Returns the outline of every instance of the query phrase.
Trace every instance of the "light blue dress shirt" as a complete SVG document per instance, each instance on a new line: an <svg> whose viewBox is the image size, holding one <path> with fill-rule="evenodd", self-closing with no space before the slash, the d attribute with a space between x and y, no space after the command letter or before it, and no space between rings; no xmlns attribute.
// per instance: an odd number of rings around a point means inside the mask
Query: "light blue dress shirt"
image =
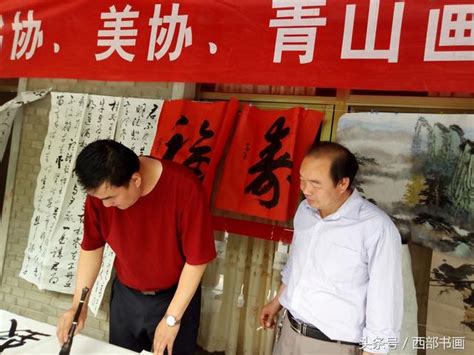
<svg viewBox="0 0 474 355"><path fill-rule="evenodd" d="M281 304L290 311L295 318L315 326L332 339L360 343L364 343L366 351L377 353L387 353L391 344L397 341L401 325L403 310L403 289L401 259L401 237L390 217L373 204L363 199L355 189L351 195L336 212L324 218L304 200L299 206L294 219L294 234L288 261L282 272L282 282L288 286L280 298Z"/></svg>

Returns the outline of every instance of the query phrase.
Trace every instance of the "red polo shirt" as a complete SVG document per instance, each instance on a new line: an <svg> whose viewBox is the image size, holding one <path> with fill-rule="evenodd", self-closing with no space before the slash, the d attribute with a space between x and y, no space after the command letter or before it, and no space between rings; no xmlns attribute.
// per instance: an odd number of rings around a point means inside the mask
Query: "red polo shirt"
<svg viewBox="0 0 474 355"><path fill-rule="evenodd" d="M84 222L84 236L81 249L92 250L100 248L107 242L116 254L115 265L118 278L123 284L138 290L156 290L169 288L177 284L185 262L194 265L205 264L214 259L216 255L210 214L205 191L201 183L187 168L169 161L161 161L163 165L161 177L152 191L138 200L135 204L125 210L112 207L106 208L99 199L89 196L86 200Z"/></svg>

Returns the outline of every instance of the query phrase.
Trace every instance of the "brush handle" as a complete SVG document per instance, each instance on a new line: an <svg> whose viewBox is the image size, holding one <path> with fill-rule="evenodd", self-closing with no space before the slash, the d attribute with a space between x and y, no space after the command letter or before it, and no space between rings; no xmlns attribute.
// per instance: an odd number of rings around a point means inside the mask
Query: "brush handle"
<svg viewBox="0 0 474 355"><path fill-rule="evenodd" d="M82 290L81 296L78 307L77 308L74 316L72 325L70 329L70 332L73 327L76 328L82 309L84 303L88 292L89 292L89 288L85 287Z"/></svg>

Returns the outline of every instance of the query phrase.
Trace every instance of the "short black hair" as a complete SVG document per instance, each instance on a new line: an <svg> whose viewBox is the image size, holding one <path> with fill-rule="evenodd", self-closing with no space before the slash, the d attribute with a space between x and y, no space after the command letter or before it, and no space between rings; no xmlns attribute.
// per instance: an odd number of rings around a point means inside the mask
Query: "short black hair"
<svg viewBox="0 0 474 355"><path fill-rule="evenodd" d="M122 144L113 140L98 140L89 144L81 151L76 160L76 164L74 170L78 178L80 185L87 190L94 190L106 182L113 186L119 187L124 186L128 186L132 175L139 170L139 160L135 152Z"/></svg>
<svg viewBox="0 0 474 355"><path fill-rule="evenodd" d="M334 142L318 142L311 147L306 155L316 158L327 157L331 160L330 176L335 186L345 177L349 178L349 185L351 188L358 170L358 163L355 155L342 145Z"/></svg>

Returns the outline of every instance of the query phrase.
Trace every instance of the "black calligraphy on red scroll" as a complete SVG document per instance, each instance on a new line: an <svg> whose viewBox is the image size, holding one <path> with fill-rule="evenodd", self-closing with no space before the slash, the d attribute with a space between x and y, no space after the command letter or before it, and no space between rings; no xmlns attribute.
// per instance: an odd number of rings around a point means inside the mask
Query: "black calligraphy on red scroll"
<svg viewBox="0 0 474 355"><path fill-rule="evenodd" d="M262 110L252 106L245 106L242 111L235 134L225 161L223 177L219 185L215 208L274 220L285 221L291 218L296 208L299 190L299 167L305 152L315 139L324 114L317 111L294 108L286 110Z"/></svg>
<svg viewBox="0 0 474 355"><path fill-rule="evenodd" d="M210 198L216 169L235 119L238 107L238 100L233 99L229 101L212 103L182 100L173 100L165 102L159 119L157 132L150 155L161 159L172 160L188 167L201 179Z"/></svg>

